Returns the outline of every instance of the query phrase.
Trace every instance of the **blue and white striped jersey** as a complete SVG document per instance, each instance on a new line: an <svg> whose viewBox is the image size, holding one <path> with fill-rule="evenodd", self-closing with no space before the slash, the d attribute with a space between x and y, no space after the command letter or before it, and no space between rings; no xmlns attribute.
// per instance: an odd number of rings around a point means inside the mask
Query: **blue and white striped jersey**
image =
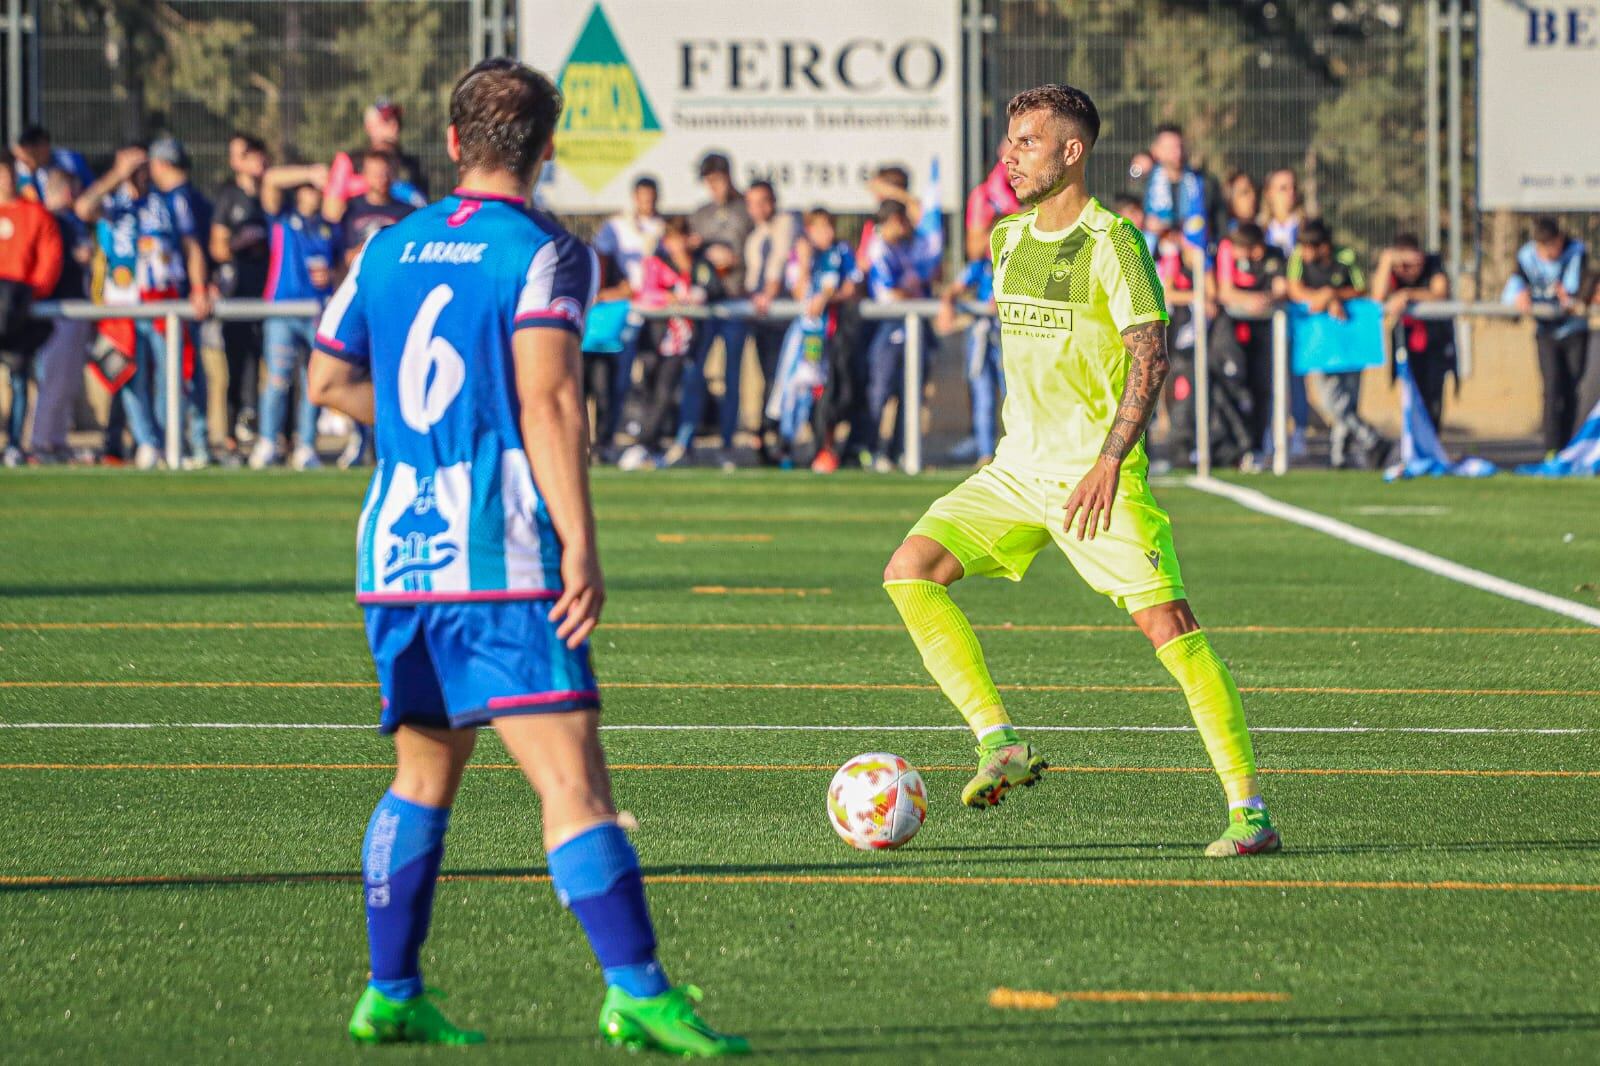
<svg viewBox="0 0 1600 1066"><path fill-rule="evenodd" d="M522 438L511 337L520 328L557 328L580 334L598 283L597 263L590 249L548 217L517 203L461 190L372 235L323 313L316 341L320 351L370 369L375 395L376 469L365 500L358 529L358 602L387 603L553 598L559 594L561 546L532 475Z"/></svg>

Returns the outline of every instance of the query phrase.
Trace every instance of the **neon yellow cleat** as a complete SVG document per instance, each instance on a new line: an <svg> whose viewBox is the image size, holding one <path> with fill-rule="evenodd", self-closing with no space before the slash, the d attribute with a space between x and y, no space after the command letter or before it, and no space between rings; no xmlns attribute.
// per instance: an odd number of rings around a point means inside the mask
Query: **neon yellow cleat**
<svg viewBox="0 0 1600 1066"><path fill-rule="evenodd" d="M1230 815L1230 824L1222 836L1206 847L1205 854L1209 857L1235 857L1275 852L1281 849L1281 838L1265 810L1241 807L1233 810Z"/></svg>
<svg viewBox="0 0 1600 1066"><path fill-rule="evenodd" d="M980 745L977 750L980 760L977 774L967 783L962 793L962 802L967 806L982 809L998 805L1013 787L1030 787L1040 780L1040 775L1048 766L1044 756L1029 744L1018 742L987 747Z"/></svg>

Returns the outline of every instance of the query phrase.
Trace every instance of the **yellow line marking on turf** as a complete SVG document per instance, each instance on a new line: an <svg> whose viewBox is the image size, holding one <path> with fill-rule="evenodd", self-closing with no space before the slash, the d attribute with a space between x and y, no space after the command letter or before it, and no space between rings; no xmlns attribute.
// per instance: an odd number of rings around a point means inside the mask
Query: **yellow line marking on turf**
<svg viewBox="0 0 1600 1066"><path fill-rule="evenodd" d="M1521 892L1563 894L1600 894L1600 884L1563 882L1387 881L1262 879L1209 879L1098 877L962 876L873 874L646 874L646 881L652 885L885 886L950 887L1246 889L1441 892ZM271 874L86 876L34 875L0 875L0 887L133 887L192 884L198 886L227 884L356 883L360 874L298 873ZM550 883L549 874L520 873L490 874L443 873L439 881L470 883Z"/></svg>
<svg viewBox="0 0 1600 1066"><path fill-rule="evenodd" d="M1292 997L1286 993L1244 991L1240 992L1194 992L1127 990L1087 990L1056 992L1017 990L1002 987L992 990L988 998L988 1005L995 1009L1046 1010L1055 1008L1064 1002L1130 1003L1268 1003L1289 1001Z"/></svg>
<svg viewBox="0 0 1600 1066"><path fill-rule="evenodd" d="M0 680L0 689L376 689L376 682L353 681L174 680ZM1257 694L1408 696L1428 695L1486 697L1600 697L1600 689L1482 689L1283 686L1239 686L1241 692ZM833 691L850 692L903 691L910 692L937 691L936 685L913 683L729 682L683 682L625 681L608 683L603 687L614 690L650 690ZM1175 693L1182 690L1171 685L1051 684L1004 684L996 686L1003 691L1035 693Z"/></svg>
<svg viewBox="0 0 1600 1066"><path fill-rule="evenodd" d="M794 596L803 598L809 595L832 595L832 588L737 587L717 585L694 586L691 591L697 595L744 595L767 596Z"/></svg>
<svg viewBox="0 0 1600 1066"><path fill-rule="evenodd" d="M1207 625L1207 632L1249 635L1407 635L1430 636L1469 635L1498 636L1579 636L1600 637L1600 627L1466 627ZM0 622L0 631L193 630L305 630L364 629L360 621L66 621L62 622ZM602 622L602 629L617 631L774 632L901 633L905 627L898 624L796 623L740 622L730 623L652 622ZM1137 628L1123 624L1037 624L993 623L973 625L978 632L1083 634L1088 633L1134 633Z"/></svg>
<svg viewBox="0 0 1600 1066"><path fill-rule="evenodd" d="M774 539L773 534L761 533L739 534L689 533L659 533L654 537L658 543L677 545L689 543L771 543Z"/></svg>
<svg viewBox="0 0 1600 1066"><path fill-rule="evenodd" d="M0 763L0 771L347 771L393 770L393 762L347 763L18 763ZM1263 775L1504 778L1546 778L1569 779L1600 778L1600 770L1466 769L1437 768L1260 768L1257 772ZM831 772L838 768L832 764L713 764L611 763L610 770L628 772ZM1108 774L1213 774L1209 767L1075 766L1051 766L1049 773ZM483 771L514 771L520 768L512 763L474 763L467 769ZM969 772L970 765L920 765L921 772Z"/></svg>

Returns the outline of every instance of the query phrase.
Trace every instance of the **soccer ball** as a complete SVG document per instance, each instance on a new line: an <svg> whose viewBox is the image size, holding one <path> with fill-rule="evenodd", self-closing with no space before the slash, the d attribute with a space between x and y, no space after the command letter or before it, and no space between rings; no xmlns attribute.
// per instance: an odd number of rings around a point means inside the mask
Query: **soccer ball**
<svg viewBox="0 0 1600 1066"><path fill-rule="evenodd" d="M860 850L897 848L911 840L921 827L926 815L926 789L920 774L903 758L889 753L866 753L852 758L835 773L828 790L827 805L830 824L846 843Z"/></svg>

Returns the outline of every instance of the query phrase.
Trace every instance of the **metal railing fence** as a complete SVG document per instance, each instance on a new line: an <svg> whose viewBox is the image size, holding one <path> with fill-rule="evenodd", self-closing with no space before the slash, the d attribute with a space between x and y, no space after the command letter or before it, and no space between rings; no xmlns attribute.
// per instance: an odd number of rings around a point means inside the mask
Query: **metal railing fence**
<svg viewBox="0 0 1600 1066"><path fill-rule="evenodd" d="M196 320L191 304L175 300L120 306L81 301L44 301L32 306L35 317L96 321L117 319L164 320L165 426L164 457L170 469L181 466L182 434L182 322ZM863 303L858 311L868 321L903 320L907 331L902 393L903 467L908 474L920 474L924 467L921 417L927 341L925 323L939 313L941 302L932 298L891 303ZM1273 398L1271 424L1274 444L1271 468L1276 475L1287 473L1290 361L1288 310L1280 305L1265 315L1236 307L1225 308L1236 320L1272 323ZM1205 275L1198 272L1192 309L1196 330L1195 366L1197 473L1210 472L1210 376ZM634 309L646 319L681 317L693 319L788 321L803 314L805 304L794 300L774 301L762 316L748 299L705 305L685 305ZM258 299L217 300L210 317L224 321L282 318L315 319L323 305L317 300L269 301ZM1473 318L1554 318L1560 315L1540 308L1526 316L1513 307L1495 303L1446 300L1413 304L1408 313L1420 318L1457 321L1458 327ZM962 301L957 308L970 315L989 316L988 305ZM1600 314L1599 304L1590 313Z"/></svg>

